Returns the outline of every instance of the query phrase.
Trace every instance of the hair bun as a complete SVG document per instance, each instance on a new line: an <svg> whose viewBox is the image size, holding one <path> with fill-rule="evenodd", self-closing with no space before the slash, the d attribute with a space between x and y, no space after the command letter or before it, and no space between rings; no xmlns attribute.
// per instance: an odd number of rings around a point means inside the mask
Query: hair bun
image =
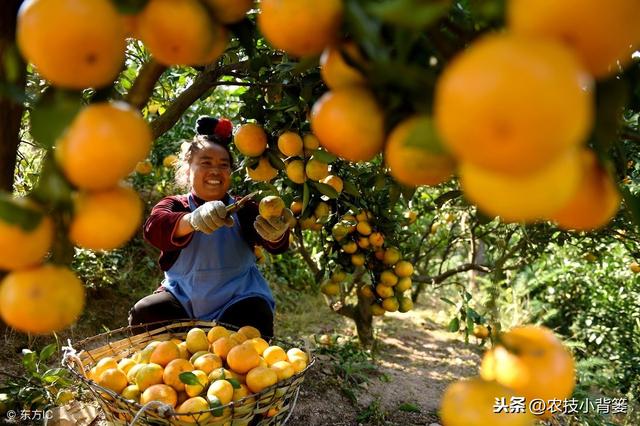
<svg viewBox="0 0 640 426"><path fill-rule="evenodd" d="M216 127L218 124L218 119L213 117L205 116L200 116L196 121L196 133L200 135L214 135Z"/></svg>
<svg viewBox="0 0 640 426"><path fill-rule="evenodd" d="M215 135L221 138L225 139L229 139L232 135L233 127L231 121L225 118L220 118L215 126L214 131Z"/></svg>

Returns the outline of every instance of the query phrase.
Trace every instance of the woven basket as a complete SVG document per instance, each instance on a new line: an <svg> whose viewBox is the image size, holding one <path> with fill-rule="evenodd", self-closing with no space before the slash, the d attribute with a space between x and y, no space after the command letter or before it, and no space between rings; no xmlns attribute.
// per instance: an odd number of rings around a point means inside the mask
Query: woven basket
<svg viewBox="0 0 640 426"><path fill-rule="evenodd" d="M126 327L85 339L73 346L66 347L62 364L96 397L110 424L121 425L137 424L164 425L276 425L285 424L294 409L300 387L308 370L315 362L315 357L307 350L309 361L306 368L293 376L259 392L215 409L199 412L178 414L167 405L151 403L144 407L140 404L126 399L112 391L101 386L86 377L87 372L102 358L109 356L118 361L123 358L129 357L152 341L176 338L184 340L190 328L199 327L207 330L216 325L222 325L231 330L238 330L233 326L216 322L192 320L184 320L179 322L165 321L131 327ZM273 338L269 343L287 347L305 347L304 342L289 342Z"/></svg>

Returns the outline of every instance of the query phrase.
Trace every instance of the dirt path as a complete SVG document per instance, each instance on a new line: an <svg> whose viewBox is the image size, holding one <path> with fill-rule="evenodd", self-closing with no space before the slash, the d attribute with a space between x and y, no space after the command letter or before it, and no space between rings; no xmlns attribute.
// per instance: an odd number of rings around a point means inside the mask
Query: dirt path
<svg viewBox="0 0 640 426"><path fill-rule="evenodd" d="M313 426L328 425L429 425L438 422L437 411L441 395L448 384L454 380L476 374L481 352L480 347L465 344L454 334L444 332L427 319L428 311L415 311L411 314L387 315L380 321L378 334L379 342L376 363L381 375L370 379L356 394L358 403L353 404L340 389L327 358L320 356L316 365L304 382L298 402L288 424Z"/></svg>

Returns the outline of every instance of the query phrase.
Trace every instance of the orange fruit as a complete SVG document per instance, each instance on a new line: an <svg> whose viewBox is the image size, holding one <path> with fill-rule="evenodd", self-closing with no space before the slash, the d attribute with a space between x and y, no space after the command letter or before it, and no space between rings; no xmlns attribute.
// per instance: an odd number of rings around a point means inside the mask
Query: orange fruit
<svg viewBox="0 0 640 426"><path fill-rule="evenodd" d="M342 244L342 249L345 253L349 254L353 254L356 253L358 247L356 243L352 241L351 241L347 243L343 245Z"/></svg>
<svg viewBox="0 0 640 426"><path fill-rule="evenodd" d="M248 325L246 325L239 328L237 333L244 335L247 339L251 339L261 337L261 334L259 330L255 327Z"/></svg>
<svg viewBox="0 0 640 426"><path fill-rule="evenodd" d="M623 67L631 61L631 55L640 43L640 29L638 25L640 14L637 2L633 0L614 0L606 2L595 0L568 0L559 2L552 0L546 0L531 2L524 0L509 0L507 10L507 19L509 27L513 32L527 36L552 38L567 44L580 58L590 73L599 78L618 73L618 61Z"/></svg>
<svg viewBox="0 0 640 426"><path fill-rule="evenodd" d="M230 38L229 31L223 26L213 22L210 23L210 29L213 35L213 43L209 50L203 59L202 62L203 65L209 64L217 60L226 50L230 42Z"/></svg>
<svg viewBox="0 0 640 426"><path fill-rule="evenodd" d="M202 329L195 327L188 331L185 340L187 344L187 348L191 354L195 354L201 351L207 351L209 348L209 341L206 333Z"/></svg>
<svg viewBox="0 0 640 426"><path fill-rule="evenodd" d="M382 284L389 286L394 286L398 283L399 277L391 270L384 270L380 275L380 280Z"/></svg>
<svg viewBox="0 0 640 426"><path fill-rule="evenodd" d="M527 402L537 398L545 401L569 398L575 386L575 368L574 361L570 353L562 344L552 331L544 327L534 326L525 326L515 328L504 334L499 338L501 343L484 354L480 369L480 375L486 380L495 380L499 383L511 389L519 396L525 397ZM552 415L549 411L539 417L548 418Z"/></svg>
<svg viewBox="0 0 640 426"><path fill-rule="evenodd" d="M123 186L118 186L110 190L95 192L80 192L74 200L74 213L70 227L69 236L72 242L81 247L93 250L110 250L124 245L137 231L142 219L143 209L142 203L134 189Z"/></svg>
<svg viewBox="0 0 640 426"><path fill-rule="evenodd" d="M634 261L635 262L633 262L629 264L629 268L634 274L640 273L640 265L639 263Z"/></svg>
<svg viewBox="0 0 640 426"><path fill-rule="evenodd" d="M225 360L229 352L233 347L238 345L237 341L228 337L221 337L215 341L212 345L213 352L221 358Z"/></svg>
<svg viewBox="0 0 640 426"><path fill-rule="evenodd" d="M229 24L241 21L252 7L255 0L205 0L205 3L209 5L217 21L224 24Z"/></svg>
<svg viewBox="0 0 640 426"><path fill-rule="evenodd" d="M394 312L398 311L399 307L399 302L397 298L393 296L383 299L382 304L383 309L388 312Z"/></svg>
<svg viewBox="0 0 640 426"><path fill-rule="evenodd" d="M120 393L123 398L129 400L136 402L140 402L139 401L141 394L140 390L138 389L137 385L128 385Z"/></svg>
<svg viewBox="0 0 640 426"><path fill-rule="evenodd" d="M12 270L17 269L22 269L40 264L52 245L54 233L54 224L50 217L42 215L39 219L35 219L34 227L30 229L24 229L19 225L0 217L0 269ZM9 209L17 208L13 214L22 216L23 214L18 209L27 209L35 215L43 214L25 198L9 198L0 202L6 202Z"/></svg>
<svg viewBox="0 0 640 426"><path fill-rule="evenodd" d="M144 390L140 398L140 404L144 405L145 404L151 401L158 401L171 406L173 408L175 408L177 401L177 392L170 386L163 384L156 384L151 386Z"/></svg>
<svg viewBox="0 0 640 426"><path fill-rule="evenodd" d="M368 236L372 233L372 229L370 224L366 221L362 221L357 224L356 228L359 234L363 235L364 236Z"/></svg>
<svg viewBox="0 0 640 426"><path fill-rule="evenodd" d="M286 163L286 167L285 171L289 179L293 182L299 184L303 184L306 180L305 170L305 166L303 161L299 159L295 159Z"/></svg>
<svg viewBox="0 0 640 426"><path fill-rule="evenodd" d="M219 400L222 405L225 405L232 401L233 395L233 386L229 381L225 380L217 380L212 382L207 391L207 397L210 398L214 396Z"/></svg>
<svg viewBox="0 0 640 426"><path fill-rule="evenodd" d="M226 361L230 368L235 372L240 374L244 374L259 365L259 355L252 345L245 345L241 344L232 348L227 355Z"/></svg>
<svg viewBox="0 0 640 426"><path fill-rule="evenodd" d="M322 53L320 60L320 72L323 80L330 89L335 89L343 87L366 84L366 80L360 72L346 61L344 55L348 56L349 60L361 63L363 59L356 44L352 42L346 42L339 45L333 45L326 48Z"/></svg>
<svg viewBox="0 0 640 426"><path fill-rule="evenodd" d="M282 215L285 205L283 201L280 197L271 195L265 197L260 200L259 207L259 214L266 219L278 217Z"/></svg>
<svg viewBox="0 0 640 426"><path fill-rule="evenodd" d="M126 374L135 364L136 366L136 361L130 358L123 358L118 362L117 367L119 369L125 373Z"/></svg>
<svg viewBox="0 0 640 426"><path fill-rule="evenodd" d="M399 306L398 310L402 313L405 313L413 309L413 302L411 298L409 297L400 297L399 299L398 297Z"/></svg>
<svg viewBox="0 0 640 426"><path fill-rule="evenodd" d="M277 373L273 370L267 367L256 367L248 372L246 376L246 386L254 393L260 392L264 389L277 383L278 379Z"/></svg>
<svg viewBox="0 0 640 426"><path fill-rule="evenodd" d="M370 305L372 315L375 316L383 316L387 311L380 305L376 303L372 303L374 304Z"/></svg>
<svg viewBox="0 0 640 426"><path fill-rule="evenodd" d="M258 164L255 168L247 167L246 170L249 177L251 179L258 182L269 182L277 176L278 172L271 164L267 157L261 157Z"/></svg>
<svg viewBox="0 0 640 426"><path fill-rule="evenodd" d="M473 329L473 335L478 338L483 339L487 338L489 335L489 329L484 325L480 324L476 324Z"/></svg>
<svg viewBox="0 0 640 426"><path fill-rule="evenodd" d="M256 337L246 341L244 344L250 344L256 351L259 355L262 355L265 349L269 347L269 345L267 341L260 337Z"/></svg>
<svg viewBox="0 0 640 426"><path fill-rule="evenodd" d="M372 298L374 295L372 288L370 285L365 285L361 287L360 288L360 295L365 298Z"/></svg>
<svg viewBox="0 0 640 426"><path fill-rule="evenodd" d="M394 267L394 271L397 276L401 278L409 277L413 274L414 270L413 264L412 263L407 261L401 260L396 263Z"/></svg>
<svg viewBox="0 0 640 426"><path fill-rule="evenodd" d="M109 389L119 394L127 387L128 383L126 374L120 370L116 368L111 368L103 372L99 377L97 383L101 386L105 388Z"/></svg>
<svg viewBox="0 0 640 426"><path fill-rule="evenodd" d="M328 296L335 296L339 294L340 292L340 285L334 282L328 280L323 283L322 283L320 287L320 291L324 294Z"/></svg>
<svg viewBox="0 0 640 426"><path fill-rule="evenodd" d="M496 400L505 400L508 405L512 398L521 395L495 382L485 381L477 377L470 379L456 381L447 387L442 397L439 413L443 426L482 426L486 425L499 426L528 426L533 424L533 415L526 413L510 413L506 410L501 412L495 412Z"/></svg>
<svg viewBox="0 0 640 426"><path fill-rule="evenodd" d="M222 359L219 355L212 353L206 353L196 359L193 363L194 368L202 371L207 374L211 373L214 370L222 367L223 364Z"/></svg>
<svg viewBox="0 0 640 426"><path fill-rule="evenodd" d="M605 226L615 215L618 210L621 198L612 175L599 164L594 153L589 150L584 150L581 156L583 171L582 179L572 197L564 207L552 214L549 218L558 224L560 228L584 231L593 230Z"/></svg>
<svg viewBox="0 0 640 426"><path fill-rule="evenodd" d="M179 162L179 158L177 155L173 154L169 154L163 158L163 162L162 163L164 167L175 167L178 162Z"/></svg>
<svg viewBox="0 0 640 426"><path fill-rule="evenodd" d="M82 311L85 297L83 284L72 271L65 267L47 264L33 268L14 271L5 276L0 283L0 316L10 326L20 331L41 334L60 330L74 323Z"/></svg>
<svg viewBox="0 0 640 426"><path fill-rule="evenodd" d="M279 381L285 380L291 377L295 374L295 371L292 364L288 361L278 361L273 364L270 368L275 371Z"/></svg>
<svg viewBox="0 0 640 426"><path fill-rule="evenodd" d="M321 181L321 182L330 186L335 189L338 194L342 192L344 184L342 179L338 176L334 175L328 175L327 177L322 180Z"/></svg>
<svg viewBox="0 0 640 426"><path fill-rule="evenodd" d="M408 276L406 277L399 278L399 279L395 287L396 291L403 292L412 288L412 282L411 278Z"/></svg>
<svg viewBox="0 0 640 426"><path fill-rule="evenodd" d="M260 13L257 20L258 28L270 44L277 49L283 50L295 56L304 56L320 54L325 47L335 39L342 23L343 5L342 0L324 0L320 2L313 0L261 0L260 5Z"/></svg>
<svg viewBox="0 0 640 426"><path fill-rule="evenodd" d="M311 123L313 131L323 147L332 153L350 161L369 161L382 150L384 142L384 117L383 112L372 93L367 89L360 87L346 87L327 92L313 105L311 115Z"/></svg>
<svg viewBox="0 0 640 426"><path fill-rule="evenodd" d="M397 248L393 247L389 247L384 253L383 262L386 265L394 265L400 260L402 255L401 254Z"/></svg>
<svg viewBox="0 0 640 426"><path fill-rule="evenodd" d="M148 155L151 144L151 131L139 112L124 102L105 102L88 105L79 112L67 130L57 142L55 156L64 173L71 183L82 189L98 190L111 188L132 171L137 163Z"/></svg>
<svg viewBox="0 0 640 426"><path fill-rule="evenodd" d="M375 287L376 292L381 298L385 299L393 296L394 292L393 288L382 283L378 283Z"/></svg>
<svg viewBox="0 0 640 426"><path fill-rule="evenodd" d="M215 342L218 338L223 337L228 337L230 333L229 329L228 331L224 326L213 326L209 331L207 334L208 341L211 343Z"/></svg>
<svg viewBox="0 0 640 426"><path fill-rule="evenodd" d="M368 239L369 239L370 244L375 248L377 248L381 247L384 243L384 237L382 233L378 232L374 232L370 234Z"/></svg>
<svg viewBox="0 0 640 426"><path fill-rule="evenodd" d="M486 36L473 44L449 64L436 84L434 109L436 127L445 145L459 160L493 171L511 175L525 175L541 169L559 155L584 142L592 125L594 100L589 78L570 50L557 42L505 34Z"/></svg>
<svg viewBox="0 0 640 426"><path fill-rule="evenodd" d="M288 157L293 156L301 156L303 152L303 143L302 139L299 134L291 131L286 131L279 136L277 142L278 148L284 155Z"/></svg>
<svg viewBox="0 0 640 426"><path fill-rule="evenodd" d="M30 0L22 3L17 18L16 38L19 49L26 60L34 64L40 74L54 85L71 89L80 89L110 85L116 78L124 62L125 56L125 31L118 12L110 0Z"/></svg>
<svg viewBox="0 0 640 426"><path fill-rule="evenodd" d="M209 383L208 374L201 370L193 370L192 372L195 376L198 383L192 385L186 384L184 385L185 393L190 397L194 397L201 394L205 387L207 387Z"/></svg>
<svg viewBox="0 0 640 426"><path fill-rule="evenodd" d="M265 349L262 356L270 367L273 364L278 361L284 361L288 359L285 351L280 346L274 345Z"/></svg>
<svg viewBox="0 0 640 426"><path fill-rule="evenodd" d="M303 137L303 142L304 150L310 152L315 150L319 148L320 144L320 143L316 136L310 133L309 134L305 134Z"/></svg>
<svg viewBox="0 0 640 426"><path fill-rule="evenodd" d="M198 0L150 0L142 11L138 14L137 23L137 34L157 61L167 66L176 65L202 65L207 63L206 59L212 48L214 41L214 33L211 28L216 24L209 18L207 9Z"/></svg>
<svg viewBox="0 0 640 426"><path fill-rule="evenodd" d="M326 178L329 174L329 164L321 161L314 158L311 158L307 163L305 167L305 171L308 178L315 181L321 181Z"/></svg>
<svg viewBox="0 0 640 426"><path fill-rule="evenodd" d="M185 391L185 384L180 380L179 375L184 372L191 372L194 370L194 366L187 360L183 359L174 359L168 363L164 369L163 374L163 382L168 385L172 387L177 391Z"/></svg>
<svg viewBox="0 0 640 426"><path fill-rule="evenodd" d="M153 169L153 167L150 161L148 160L143 160L145 161L138 162L134 168L135 172L141 175L147 175L151 173Z"/></svg>
<svg viewBox="0 0 640 426"><path fill-rule="evenodd" d="M553 214L570 200L579 184L582 174L580 158L577 152L570 152L555 159L544 168L530 175L514 176L489 171L477 167L469 163L461 163L459 169L461 185L466 196L487 214L499 216L506 221L514 222L521 221L531 222Z"/></svg>
<svg viewBox="0 0 640 426"><path fill-rule="evenodd" d="M293 200L290 206L290 209L294 215L298 215L301 213L302 213L303 208L303 204L302 202L298 200Z"/></svg>
<svg viewBox="0 0 640 426"><path fill-rule="evenodd" d="M172 361L180 358L180 352L178 346L175 342L169 341L164 341L157 345L152 352L150 357L149 362L161 365L161 366L165 367Z"/></svg>
<svg viewBox="0 0 640 426"><path fill-rule="evenodd" d="M207 411L209 408L209 404L205 398L199 396L195 396L187 399L178 406L175 411L176 414L185 414L174 417L181 422L200 424L211 417L211 413ZM202 412L198 414L190 414L193 413L197 413Z"/></svg>
<svg viewBox="0 0 640 426"><path fill-rule="evenodd" d="M326 203L322 201L320 202L319 202L314 210L314 215L319 219L323 219L330 215L331 213L331 207Z"/></svg>
<svg viewBox="0 0 640 426"><path fill-rule="evenodd" d="M446 181L454 172L454 160L442 146L437 135L431 118L427 116L414 116L403 121L394 128L388 137L384 153L385 162L395 180L403 184L411 186L426 185L435 185Z"/></svg>
<svg viewBox="0 0 640 426"><path fill-rule="evenodd" d="M146 364L138 370L135 376L135 383L142 392L143 392L151 386L163 383L163 367L157 364L150 363Z"/></svg>
<svg viewBox="0 0 640 426"><path fill-rule="evenodd" d="M365 259L364 254L360 253L356 253L351 256L351 264L357 267L359 266L363 266L365 262Z"/></svg>
<svg viewBox="0 0 640 426"><path fill-rule="evenodd" d="M262 126L254 123L248 123L241 126L236 133L234 137L234 143L236 147L243 155L251 157L258 157L263 153L267 145L267 136Z"/></svg>

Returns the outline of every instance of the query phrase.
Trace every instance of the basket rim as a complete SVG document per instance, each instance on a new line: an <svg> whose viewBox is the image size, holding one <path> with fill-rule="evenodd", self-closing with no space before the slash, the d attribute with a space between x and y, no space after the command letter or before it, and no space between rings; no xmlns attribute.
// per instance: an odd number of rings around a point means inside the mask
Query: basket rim
<svg viewBox="0 0 640 426"><path fill-rule="evenodd" d="M164 320L132 326L126 326L83 339L74 346L69 342L69 350L73 351L79 347L78 355L90 351L83 347L101 339L112 337L121 333L129 333L129 337L137 336L146 333L151 337L151 333L159 330L172 331L169 327L173 328L204 325L212 327L218 325L237 331L240 327L216 321L208 321L188 318L190 319ZM197 415L237 406L242 407L244 403L252 399L258 404L262 396L266 395L281 387L289 386L298 380L303 380L306 373L316 362L315 354L307 347L305 352L309 359L304 369L290 377L266 388L256 393L252 393L242 398L214 408L210 408L206 410L181 413L175 412L175 406L168 411L168 416L180 416ZM87 377L80 371L74 368L75 362L65 362L64 356L62 365L84 384L106 394L122 403L129 405L139 411L144 405L132 400L126 399L111 389L105 388ZM274 341L286 343L288 342L270 335L268 342ZM94 350L109 346L108 343L89 350ZM125 340L127 337L120 335L117 341ZM134 334L130 331L138 329L141 333Z"/></svg>

